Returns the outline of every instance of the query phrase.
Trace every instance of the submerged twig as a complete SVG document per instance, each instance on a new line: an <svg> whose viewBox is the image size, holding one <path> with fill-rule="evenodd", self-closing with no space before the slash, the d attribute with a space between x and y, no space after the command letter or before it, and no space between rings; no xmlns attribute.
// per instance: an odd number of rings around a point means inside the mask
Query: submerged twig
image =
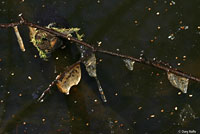
<svg viewBox="0 0 200 134"><path fill-rule="evenodd" d="M60 73L59 75L57 75L55 79L50 83L52 84L49 84L48 88L45 90L43 92L40 97L39 97L37 101L40 102L42 102L43 99L46 94L50 91L51 87L55 85L58 80L60 79L61 75Z"/></svg>
<svg viewBox="0 0 200 134"><path fill-rule="evenodd" d="M25 52L25 49L23 41L21 37L17 26L15 26L13 27L17 38L17 40L21 50L24 52Z"/></svg>
<svg viewBox="0 0 200 134"><path fill-rule="evenodd" d="M105 96L104 92L98 79L97 78L96 76L95 79L96 80L99 92L100 92L101 98L103 101L103 102L107 102L107 100Z"/></svg>

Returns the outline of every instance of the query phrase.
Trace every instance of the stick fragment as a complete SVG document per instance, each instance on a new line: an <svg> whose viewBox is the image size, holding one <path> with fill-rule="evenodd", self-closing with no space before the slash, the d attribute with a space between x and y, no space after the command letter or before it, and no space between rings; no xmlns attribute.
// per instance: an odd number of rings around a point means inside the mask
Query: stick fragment
<svg viewBox="0 0 200 134"><path fill-rule="evenodd" d="M17 26L15 26L13 27L17 38L17 40L21 50L24 52L25 52L25 49L23 41L21 37Z"/></svg>
<svg viewBox="0 0 200 134"><path fill-rule="evenodd" d="M58 76L54 79L55 80L50 83L52 84L49 84L48 88L45 90L43 92L40 97L39 97L37 101L39 102L43 102L43 100L44 96L48 93L53 85L55 85L56 82L60 79L61 75L60 73L59 75L56 75Z"/></svg>

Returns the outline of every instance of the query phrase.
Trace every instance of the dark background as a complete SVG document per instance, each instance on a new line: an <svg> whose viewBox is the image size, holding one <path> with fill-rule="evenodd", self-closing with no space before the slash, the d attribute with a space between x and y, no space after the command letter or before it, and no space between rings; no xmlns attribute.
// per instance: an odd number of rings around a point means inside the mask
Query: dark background
<svg viewBox="0 0 200 134"><path fill-rule="evenodd" d="M67 133L76 134L124 134L129 133L161 134L178 133L183 130L187 131L194 130L200 134L199 118L200 110L199 104L200 100L199 82L190 81L187 94L178 95L179 90L175 88L169 83L166 73L154 68L136 63L133 72L129 71L125 66L122 59L101 54L96 55L98 59L103 59L103 61L97 65L97 72L108 101L107 103L102 103L95 80L89 76L82 65L82 79L78 86L72 88L68 97L58 91L56 86L53 87L51 94L46 97L43 103L37 103L36 99L48 86L58 73L77 60L79 55L73 44L68 44L64 50L59 49L53 53L51 58L46 62L39 58L37 51L30 42L28 28L22 25L19 29L24 41L26 52L21 52L19 48L15 34L12 28L6 29L0 29L0 133L5 134L20 134L24 133L35 134L63 134ZM128 55L133 56L138 58L142 52L146 58L151 59L156 58L169 63L181 70L200 77L200 44L200 27L200 0L185 1L177 0L172 1L168 0L163 1L153 0L76 0L25 0L24 2L19 0L0 0L0 23L18 22L18 14L23 13L24 17L31 22L44 26L52 22L64 27L80 27L82 32L85 36L83 40L97 47L97 41L103 42L100 48L112 51L119 49L119 52ZM174 34L174 39L168 39L169 34ZM189 28L185 30L179 28L182 26L188 26ZM183 60L183 56L186 56L185 60ZM156 116L151 119L151 115ZM27 79L30 75L31 80ZM177 63L181 63L180 67Z"/></svg>

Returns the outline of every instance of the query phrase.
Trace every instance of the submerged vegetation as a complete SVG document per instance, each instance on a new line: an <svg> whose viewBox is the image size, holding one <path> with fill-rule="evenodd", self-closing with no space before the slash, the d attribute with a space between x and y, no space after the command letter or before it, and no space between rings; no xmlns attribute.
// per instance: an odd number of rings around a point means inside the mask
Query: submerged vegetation
<svg viewBox="0 0 200 134"><path fill-rule="evenodd" d="M47 32L40 30L35 29L37 28L29 27L30 34L30 39L33 44L37 49L39 53L39 55L42 59L47 60L48 58L55 49L58 48L63 45L63 40L62 40L54 35ZM77 28L68 28L70 29L62 28L58 28L51 26L54 24L50 24L46 27L49 28L64 34L67 36L72 36L72 35L74 32L77 37L75 37L81 40L82 36L83 35L79 35L78 32L81 29Z"/></svg>

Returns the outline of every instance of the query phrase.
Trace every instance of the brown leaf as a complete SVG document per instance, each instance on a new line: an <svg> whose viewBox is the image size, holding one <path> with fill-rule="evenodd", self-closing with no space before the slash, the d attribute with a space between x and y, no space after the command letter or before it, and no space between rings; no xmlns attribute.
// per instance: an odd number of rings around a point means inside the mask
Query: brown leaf
<svg viewBox="0 0 200 134"><path fill-rule="evenodd" d="M81 75L81 71L80 64L78 64L72 67L73 68L68 68L64 74L63 75L61 79L57 81L57 86L58 88L61 92L67 94L65 95L69 95L70 88L75 85L78 85L79 81L80 83Z"/></svg>

